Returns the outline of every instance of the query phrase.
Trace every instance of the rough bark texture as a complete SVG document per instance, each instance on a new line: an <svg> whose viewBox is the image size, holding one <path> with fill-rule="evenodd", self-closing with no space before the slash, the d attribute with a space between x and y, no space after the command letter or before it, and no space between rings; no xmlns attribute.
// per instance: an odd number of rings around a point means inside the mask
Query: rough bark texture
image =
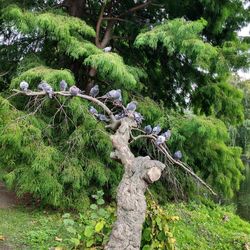
<svg viewBox="0 0 250 250"><path fill-rule="evenodd" d="M152 183L160 178L162 170L164 169L165 165L158 161L151 160L149 156L143 157L135 157L129 148L129 143L131 129L137 125L132 117L122 119L120 126L114 135L111 136L112 141L115 151L110 154L112 158L120 161L123 165L125 169L124 175L119 185L117 193L117 220L114 224L109 241L105 248L107 250L139 250L140 248L142 227L145 219L146 208L145 191L149 184Z"/></svg>

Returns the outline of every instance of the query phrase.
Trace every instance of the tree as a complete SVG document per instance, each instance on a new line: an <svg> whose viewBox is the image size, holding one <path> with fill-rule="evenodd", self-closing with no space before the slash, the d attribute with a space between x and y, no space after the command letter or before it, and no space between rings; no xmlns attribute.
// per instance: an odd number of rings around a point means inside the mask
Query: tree
<svg viewBox="0 0 250 250"><path fill-rule="evenodd" d="M28 89L28 83L24 82L20 82L20 87L23 91L16 90L16 92L35 97L43 96L48 94L50 98L57 95L79 97L88 100L102 108L109 118L99 112L91 105L90 112L101 121L110 122L106 127L115 131L110 136L113 146L113 150L110 154L111 159L121 162L124 168L124 173L121 181L119 184L117 192L117 219L113 227L108 244L105 247L105 249L140 249L142 227L145 219L146 207L146 200L144 194L148 186L158 180L166 166L160 161L151 159L148 155L144 157L140 156L135 157L128 145L139 139L148 138L156 149L164 155L164 161L166 165L175 164L180 167L197 180L216 196L212 189L195 174L190 168L180 161L181 155L180 151L176 152L173 159L165 142L170 139L171 134L170 130L160 135L161 129L160 127L151 128L145 132L139 129L143 117L140 113L136 112L136 102L129 103L126 108L123 106L122 101L121 91L117 90L112 90L102 97L104 103L94 97L100 92L96 86L92 88L89 95L80 94L80 90L76 86L71 87L69 91L65 91L67 85L64 80L63 91L59 92L54 92L48 84L44 82L40 84L42 92L33 92ZM138 130L143 133L134 137L132 133L133 130ZM112 111L106 104L109 100L113 105ZM117 113L115 118L114 112Z"/></svg>
<svg viewBox="0 0 250 250"><path fill-rule="evenodd" d="M9 90L17 87L22 80L27 80L32 88L36 88L39 82L44 80L50 83L55 90L58 86L58 82L64 79L72 86L75 82L79 88L88 92L93 85L99 83L101 91L122 88L125 103L131 99L137 99L139 103L139 111L144 114L146 122L155 125L159 124L166 129L173 128L173 137L169 142L172 153L179 147L183 152L185 160L224 196L232 196L242 178L242 166L239 148L230 146L225 125L231 124L238 125L243 121L242 92L229 84L228 75L240 68L247 68L249 64L248 53L249 43L237 38L236 31L249 20L249 13L240 0L228 1L176 1L170 5L169 1L87 1L83 0L65 1L3 1L1 3L1 67L1 88L2 92L1 127L0 141L1 145L2 178L20 194L29 193L43 202L55 206L80 208L87 205L88 195L100 187L105 188L107 199L114 195L122 173L121 168L108 157L112 147L104 127L86 112L88 104L74 98L65 100L62 107L61 101L36 98L28 100L21 97L13 97L9 103L5 99ZM183 196L187 197L191 188L186 176L179 176L173 168L174 175L164 176L161 181L162 197L167 194L165 182L174 188L178 182L174 176L180 177L182 189L187 189ZM153 155L155 152L142 143L134 143L133 150L144 155ZM112 52L106 54L102 48L112 45ZM35 110L40 104L43 112ZM209 147L209 156L203 151ZM192 150L187 150L192 140ZM212 141L216 141L216 148ZM35 115L26 115L31 112Z"/></svg>

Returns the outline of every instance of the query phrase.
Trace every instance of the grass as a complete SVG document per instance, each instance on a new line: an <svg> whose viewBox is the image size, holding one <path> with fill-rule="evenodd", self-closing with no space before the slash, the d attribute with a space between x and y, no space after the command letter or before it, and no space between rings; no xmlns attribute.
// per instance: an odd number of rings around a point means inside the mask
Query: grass
<svg viewBox="0 0 250 250"><path fill-rule="evenodd" d="M239 216L235 215L232 208L228 207L223 207L213 204L205 206L194 203L186 204L181 203L177 204L168 204L165 209L170 216L179 216L180 220L169 224L176 240L176 249L181 250L244 250L244 244L250 243L250 223L242 220ZM17 207L8 209L0 209L0 235L4 236L6 240L0 242L0 249L27 250L47 250L53 247L59 247L55 249L70 249L69 236L63 226L62 215L58 212L35 210L28 208ZM228 221L223 220L224 215L228 217ZM60 243L56 237L63 240Z"/></svg>
<svg viewBox="0 0 250 250"><path fill-rule="evenodd" d="M180 220L174 223L172 230L177 243L177 249L186 250L240 250L247 249L246 245L250 246L250 223L243 220L233 212L232 207L222 207L214 204L211 206L199 205L195 203L191 203L189 204L169 204L167 207L167 212L171 215L179 216ZM226 216L229 220L222 220Z"/></svg>
<svg viewBox="0 0 250 250"><path fill-rule="evenodd" d="M61 242L55 241L56 237L63 239L66 233L62 226L62 222L61 215L58 213L34 210L27 208L18 207L16 208L0 209L0 235L4 236L4 240L0 242L0 249L8 249L19 250L23 249L28 250L46 250L52 247L62 247L67 249L67 242Z"/></svg>

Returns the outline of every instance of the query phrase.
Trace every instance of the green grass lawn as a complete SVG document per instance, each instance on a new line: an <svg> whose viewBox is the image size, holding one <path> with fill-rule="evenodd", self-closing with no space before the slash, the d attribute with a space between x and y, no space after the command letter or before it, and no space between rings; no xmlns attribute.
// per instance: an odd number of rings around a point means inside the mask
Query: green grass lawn
<svg viewBox="0 0 250 250"><path fill-rule="evenodd" d="M180 220L169 224L176 240L176 249L181 250L246 250L244 244L250 243L250 223L244 221L234 214L231 208L223 208L216 205L207 206L192 203L188 204L170 204L166 206L167 213L171 216L179 216ZM26 249L37 250L48 249L52 247L62 247L60 249L70 249L66 230L64 229L61 214L58 212L51 212L28 208L16 207L18 208L0 209L0 235L6 237L4 241L0 241L0 249L10 249L17 250ZM228 221L223 221L224 215L228 216ZM61 242L56 240L56 237L63 240Z"/></svg>
<svg viewBox="0 0 250 250"><path fill-rule="evenodd" d="M198 205L194 203L189 204L170 204L167 206L167 210L170 215L180 216L180 220L174 223L172 227L173 232L177 245L177 249L184 250L243 250L250 249L245 246L247 245L250 247L250 223L244 221L238 216L233 213L233 209L229 207L222 207L215 205L210 206ZM227 221L222 220L224 216L228 217Z"/></svg>
<svg viewBox="0 0 250 250"><path fill-rule="evenodd" d="M48 249L51 247L61 246L67 249L67 242L59 242L55 240L56 237L64 239L65 232L62 226L62 221L60 213L56 213L34 210L27 208L18 207L16 208L0 209L0 235L4 236L5 240L0 242L0 249L11 249L15 250L24 249L37 250Z"/></svg>

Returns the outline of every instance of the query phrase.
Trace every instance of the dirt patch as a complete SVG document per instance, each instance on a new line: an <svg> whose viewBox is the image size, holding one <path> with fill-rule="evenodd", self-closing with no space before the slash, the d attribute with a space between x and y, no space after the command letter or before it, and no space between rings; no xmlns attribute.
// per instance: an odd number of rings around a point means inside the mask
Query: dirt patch
<svg viewBox="0 0 250 250"><path fill-rule="evenodd" d="M14 192L8 190L2 182L0 182L0 208L7 208L15 206L19 204L19 201L17 197Z"/></svg>

